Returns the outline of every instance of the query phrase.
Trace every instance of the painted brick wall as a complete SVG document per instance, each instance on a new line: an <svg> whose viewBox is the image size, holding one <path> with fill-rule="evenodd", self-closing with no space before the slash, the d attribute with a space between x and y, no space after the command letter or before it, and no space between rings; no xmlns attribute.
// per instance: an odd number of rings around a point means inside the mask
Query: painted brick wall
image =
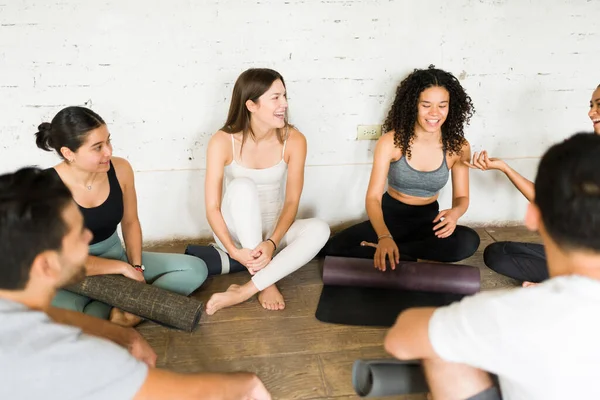
<svg viewBox="0 0 600 400"><path fill-rule="evenodd" d="M316 215L335 225L362 218L374 142L356 141L356 125L382 123L398 83L411 69L434 64L458 75L474 101L477 112L467 133L474 150L488 149L493 155L506 158L521 173L533 179L540 154L552 143L577 130L592 128L586 116L590 93L600 81L599 0L512 1L504 0L409 1L389 0L244 0L198 1L180 0L40 1L0 0L0 172L5 172L27 164L52 165L58 159L35 148L33 136L37 126L66 105L89 105L107 120L114 139L115 154L129 159L136 171L140 215L146 240L207 236L211 233L204 215L203 195L205 152L208 138L224 122L233 83L240 72L255 65L276 68L287 79L291 120L308 137L309 153L300 215ZM502 223L521 220L526 202L500 173L471 173L471 206L462 223ZM444 208L450 205L450 184L439 199Z"/></svg>

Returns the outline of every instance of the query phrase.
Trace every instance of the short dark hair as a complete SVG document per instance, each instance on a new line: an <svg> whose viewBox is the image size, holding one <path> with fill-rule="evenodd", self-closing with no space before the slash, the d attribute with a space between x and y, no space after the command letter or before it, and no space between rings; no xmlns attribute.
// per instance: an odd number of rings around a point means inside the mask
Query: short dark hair
<svg viewBox="0 0 600 400"><path fill-rule="evenodd" d="M19 290L24 289L29 279L30 271L33 261L41 252L49 250L60 250L62 246L62 241L67 232L68 228L63 218L63 211L72 199L71 193L61 180L58 175L48 170L42 170L38 168L28 167L9 174L0 175L0 253L2 257L2 264L0 268L0 289L11 290Z"/></svg>
<svg viewBox="0 0 600 400"><path fill-rule="evenodd" d="M578 133L563 142L555 145L546 152L540 163L535 183L535 202L539 208L546 231L559 247L569 250L583 250L600 252L600 136L592 133Z"/></svg>
<svg viewBox="0 0 600 400"><path fill-rule="evenodd" d="M105 124L104 120L96 113L88 108L76 106L72 106L63 109L56 114L51 123L45 122L38 126L38 132L35 133L37 146L46 151L54 150L62 158L64 158L60 150L62 147L66 147L75 152L79 149L85 140L89 132Z"/></svg>

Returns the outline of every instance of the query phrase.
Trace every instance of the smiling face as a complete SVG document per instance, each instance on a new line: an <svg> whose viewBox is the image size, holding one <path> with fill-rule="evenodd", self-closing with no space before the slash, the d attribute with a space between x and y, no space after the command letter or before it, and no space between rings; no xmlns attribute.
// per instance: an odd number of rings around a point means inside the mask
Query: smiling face
<svg viewBox="0 0 600 400"><path fill-rule="evenodd" d="M417 119L415 129L416 130L420 128L426 132L431 133L440 132L443 124L448 116L450 96L448 91L445 88L437 86L433 86L421 91L417 105Z"/></svg>
<svg viewBox="0 0 600 400"><path fill-rule="evenodd" d="M595 134L600 134L600 85L593 93L590 102L590 110L588 114L593 124Z"/></svg>
<svg viewBox="0 0 600 400"><path fill-rule="evenodd" d="M268 129L281 128L285 127L286 121L286 114L288 106L287 99L286 89L282 81L277 78L267 91L261 95L257 101L248 100L247 105L248 109L251 113L252 122Z"/></svg>
<svg viewBox="0 0 600 400"><path fill-rule="evenodd" d="M112 147L109 132L106 125L103 124L97 128L90 131L83 143L76 152L66 155L66 159L70 160L83 170L91 172L107 172L110 168L110 160L112 156Z"/></svg>

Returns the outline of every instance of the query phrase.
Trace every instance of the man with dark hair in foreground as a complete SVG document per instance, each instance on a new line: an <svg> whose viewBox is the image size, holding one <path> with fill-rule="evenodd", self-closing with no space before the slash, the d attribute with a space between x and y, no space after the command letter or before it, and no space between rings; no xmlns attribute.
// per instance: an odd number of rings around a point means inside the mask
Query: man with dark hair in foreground
<svg viewBox="0 0 600 400"><path fill-rule="evenodd" d="M541 160L535 183L535 201L529 205L525 223L530 230L539 231L545 246L551 279L535 287L483 292L443 308L419 308L408 310L400 315L385 340L386 350L399 359L421 359L434 400L457 399L498 399L502 397L487 372L498 375L502 396L505 400L600 399L600 385L597 381L600 362L600 136L592 134L578 134L550 148Z"/></svg>
<svg viewBox="0 0 600 400"><path fill-rule="evenodd" d="M0 176L0 253L2 257L0 268L0 399L7 399L185 399L271 399L262 382L253 374L246 373L224 374L177 374L153 368L157 356L137 332L79 313L51 308L50 303L58 289L83 278L91 233L83 226L83 218L69 191L55 174L50 174L36 168L25 168L14 173ZM97 336L109 339L130 349L131 355L125 349Z"/></svg>

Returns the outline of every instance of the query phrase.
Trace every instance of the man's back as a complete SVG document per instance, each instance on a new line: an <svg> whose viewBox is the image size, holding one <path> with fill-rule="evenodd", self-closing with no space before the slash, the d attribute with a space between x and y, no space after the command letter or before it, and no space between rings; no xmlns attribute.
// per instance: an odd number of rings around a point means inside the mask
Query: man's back
<svg viewBox="0 0 600 400"><path fill-rule="evenodd" d="M146 365L133 357L124 349L108 341L82 334L79 329L55 323L43 312L30 310L25 305L0 298L0 399L132 399L146 380L148 369Z"/></svg>
<svg viewBox="0 0 600 400"><path fill-rule="evenodd" d="M464 363L499 375L504 400L537 399L600 398L600 384L597 380L600 363L600 281L578 276L565 276L552 279L535 287L483 293L466 299L447 308L438 309L431 319L429 326L430 339L434 349L443 360Z"/></svg>

